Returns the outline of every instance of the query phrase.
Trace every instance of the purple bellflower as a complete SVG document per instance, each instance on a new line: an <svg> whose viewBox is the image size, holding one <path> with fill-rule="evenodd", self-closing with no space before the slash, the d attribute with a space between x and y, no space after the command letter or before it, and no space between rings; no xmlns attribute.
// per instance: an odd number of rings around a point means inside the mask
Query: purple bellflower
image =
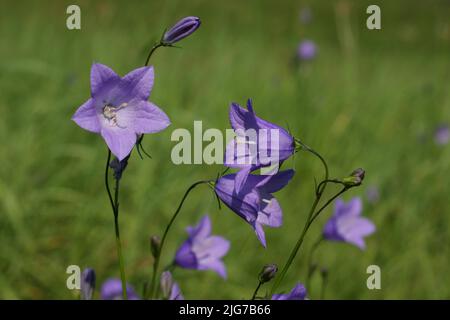
<svg viewBox="0 0 450 320"><path fill-rule="evenodd" d="M154 76L153 67L144 67L133 70L123 77L118 76L113 70L103 64L94 63L91 69L91 96L76 112L72 118L81 128L101 135L111 151L120 161L129 155L136 142L138 136L145 133L156 133L170 125L170 120L162 110L147 100L153 85Z"/></svg>
<svg viewBox="0 0 450 320"><path fill-rule="evenodd" d="M164 299L169 300L184 300L184 298L179 287L177 283L173 281L173 279L172 274L168 271L166 271L162 273L160 282L163 295Z"/></svg>
<svg viewBox="0 0 450 320"><path fill-rule="evenodd" d="M443 145L447 144L450 140L450 130L448 125L444 124L441 124L443 125L438 126L435 131L435 143L439 145Z"/></svg>
<svg viewBox="0 0 450 320"><path fill-rule="evenodd" d="M121 279L111 278L104 282L101 288L101 293L100 293L102 301L103 300L122 300L122 288ZM127 284L127 298L130 300L139 300L139 298L132 287Z"/></svg>
<svg viewBox="0 0 450 320"><path fill-rule="evenodd" d="M247 110L234 103L231 104L229 114L231 126L235 130L236 137L227 144L224 161L224 165L231 168L239 168L235 181L236 192L239 193L248 177L251 172L260 168L278 164L291 156L295 150L295 144L294 139L284 128L264 120L256 116L252 106L252 102L250 98L247 103Z"/></svg>
<svg viewBox="0 0 450 320"><path fill-rule="evenodd" d="M211 222L209 217L205 215L196 227L188 227L187 230L189 237L177 251L175 259L176 264L184 268L200 270L212 270L218 273L222 278L226 278L226 269L224 264L220 259L228 252L230 245L229 241L222 237L211 235Z"/></svg>
<svg viewBox="0 0 450 320"><path fill-rule="evenodd" d="M305 61L314 59L317 53L317 48L314 42L310 40L304 40L299 44L297 52L297 55L300 60Z"/></svg>
<svg viewBox="0 0 450 320"><path fill-rule="evenodd" d="M184 18L179 21L166 32L163 37L162 42L165 45L170 45L175 43L187 37L197 30L201 26L201 22L199 18L194 16L189 16Z"/></svg>
<svg viewBox="0 0 450 320"><path fill-rule="evenodd" d="M276 294L272 296L271 300L305 300L307 292L305 287L300 283L299 283L287 294Z"/></svg>
<svg viewBox="0 0 450 320"><path fill-rule="evenodd" d="M84 269L81 276L80 289L80 296L82 300L90 300L92 299L95 288L96 280L96 275L94 269L90 268L85 268L87 269Z"/></svg>
<svg viewBox="0 0 450 320"><path fill-rule="evenodd" d="M294 174L294 170L286 170L273 175L249 175L240 193L237 193L235 187L237 174L231 174L223 176L216 182L215 191L217 195L228 207L251 225L254 229L258 238L264 247L266 247L265 232L264 234L263 225L274 227L280 227L282 224L282 210L277 200L272 194L281 189L290 181Z"/></svg>
<svg viewBox="0 0 450 320"><path fill-rule="evenodd" d="M340 241L355 245L363 251L365 248L365 244L364 237L374 233L376 229L374 224L369 219L361 217L362 206L362 202L360 198L356 197L346 203L341 199L336 200L335 208L333 216L329 219L324 228L323 233L325 239L333 241Z"/></svg>

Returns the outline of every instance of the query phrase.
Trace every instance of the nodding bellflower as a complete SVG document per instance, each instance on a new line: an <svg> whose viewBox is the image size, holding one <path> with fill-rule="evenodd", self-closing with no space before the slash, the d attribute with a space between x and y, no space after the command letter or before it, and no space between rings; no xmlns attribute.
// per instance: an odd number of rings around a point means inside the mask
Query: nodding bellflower
<svg viewBox="0 0 450 320"><path fill-rule="evenodd" d="M271 300L305 300L307 292L305 287L300 283L299 283L287 294L276 294L272 296Z"/></svg>
<svg viewBox="0 0 450 320"><path fill-rule="evenodd" d="M331 241L338 241L352 244L363 250L365 249L365 244L364 237L374 233L376 229L374 224L369 219L361 217L362 206L362 202L360 198L356 197L346 203L341 199L337 199L333 216L329 219L324 228L323 233L324 238Z"/></svg>
<svg viewBox="0 0 450 320"><path fill-rule="evenodd" d="M147 101L153 85L154 75L153 67L142 67L134 70L123 77L118 76L111 68L95 62L91 69L91 96L75 113L72 118L81 128L101 135L111 151L120 161L129 155L137 140L137 136L146 133L156 133L170 125L170 120L162 110L152 103Z"/></svg>
<svg viewBox="0 0 450 320"><path fill-rule="evenodd" d="M201 24L200 18L193 16L189 16L184 18L179 21L166 32L163 37L162 42L165 45L171 45L189 36L199 28Z"/></svg>
<svg viewBox="0 0 450 320"><path fill-rule="evenodd" d="M267 167L282 162L291 156L295 150L295 145L294 138L283 128L277 125L264 120L256 116L253 108L251 99L247 100L247 110L235 103L231 104L229 112L230 123L235 132L236 137L227 144L225 154L224 165L231 168L239 168L236 178L236 190L238 194L251 172L262 167Z"/></svg>
<svg viewBox="0 0 450 320"><path fill-rule="evenodd" d="M272 194L283 188L290 181L294 174L294 170L286 170L273 175L249 175L240 193L237 193L235 187L237 174L228 174L218 179L215 185L215 192L220 199L233 211L237 214L253 227L258 238L264 247L266 247L266 242L263 224L272 227L280 227L282 224L282 210L277 200Z"/></svg>
<svg viewBox="0 0 450 320"><path fill-rule="evenodd" d="M101 288L101 293L100 293L102 301L103 300L122 300L122 284L120 279L112 278L104 282ZM127 284L127 296L128 300L139 300L139 297L131 286Z"/></svg>
<svg viewBox="0 0 450 320"><path fill-rule="evenodd" d="M163 294L163 298L167 300L184 300L184 298L182 294L178 284L174 281L172 275L170 271L166 271L161 274L161 278L160 282L162 294Z"/></svg>
<svg viewBox="0 0 450 320"><path fill-rule="evenodd" d="M181 246L177 251L175 259L176 264L184 268L200 270L212 270L218 273L222 278L226 278L226 269L224 264L221 259L228 251L230 246L230 242L221 236L211 236L211 222L209 217L206 214L201 220L197 226L187 228L187 230L189 237Z"/></svg>

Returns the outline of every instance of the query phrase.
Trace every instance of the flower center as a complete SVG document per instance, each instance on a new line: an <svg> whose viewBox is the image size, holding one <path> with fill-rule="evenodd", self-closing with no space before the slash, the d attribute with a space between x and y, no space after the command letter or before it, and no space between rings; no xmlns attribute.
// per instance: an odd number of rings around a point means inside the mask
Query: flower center
<svg viewBox="0 0 450 320"><path fill-rule="evenodd" d="M120 128L125 128L124 126L120 126L118 122L117 116L117 112L122 109L128 105L127 103L123 103L119 106L115 106L109 103L105 103L102 109L102 113L104 117L108 122L111 126L116 126Z"/></svg>

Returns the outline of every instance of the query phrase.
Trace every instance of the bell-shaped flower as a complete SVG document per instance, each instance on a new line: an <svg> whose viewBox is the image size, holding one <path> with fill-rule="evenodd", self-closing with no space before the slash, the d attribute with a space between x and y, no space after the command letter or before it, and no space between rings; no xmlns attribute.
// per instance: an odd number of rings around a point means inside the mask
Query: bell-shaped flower
<svg viewBox="0 0 450 320"><path fill-rule="evenodd" d="M120 161L129 155L137 140L137 136L147 133L155 133L164 129L170 124L170 120L162 110L148 100L153 84L154 76L153 67L142 67L134 70L123 77L118 76L113 70L103 64L94 63L91 69L91 96L76 112L72 118L81 128L101 135L111 151Z"/></svg>
<svg viewBox="0 0 450 320"><path fill-rule="evenodd" d="M285 294L276 294L272 296L271 300L305 300L307 292L305 287L300 283L298 283L289 293Z"/></svg>
<svg viewBox="0 0 450 320"><path fill-rule="evenodd" d="M277 200L272 194L283 188L291 179L294 174L294 170L286 170L273 175L254 175L250 174L242 188L241 192L237 193L235 187L237 174L231 174L223 176L215 183L215 191L217 195L230 209L236 213L254 228L258 238L264 247L266 247L266 242L263 224L272 227L280 227L282 224L282 210Z"/></svg>
<svg viewBox="0 0 450 320"><path fill-rule="evenodd" d="M189 235L188 239L181 245L176 254L175 260L176 264L184 268L200 270L212 270L218 273L221 277L226 278L226 269L224 264L221 259L228 251L230 246L229 241L222 237L211 235L211 222L209 217L206 214L201 220L197 226L186 228Z"/></svg>

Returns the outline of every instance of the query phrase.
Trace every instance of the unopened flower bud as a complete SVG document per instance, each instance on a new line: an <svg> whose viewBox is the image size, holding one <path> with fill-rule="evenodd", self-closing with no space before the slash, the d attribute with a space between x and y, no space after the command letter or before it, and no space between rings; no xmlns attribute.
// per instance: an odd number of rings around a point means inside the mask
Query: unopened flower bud
<svg viewBox="0 0 450 320"><path fill-rule="evenodd" d="M159 254L161 244L161 240L159 236L158 236L155 235L150 237L150 244L151 252L154 258L156 258Z"/></svg>
<svg viewBox="0 0 450 320"><path fill-rule="evenodd" d="M173 280L171 273L168 271L166 271L161 274L161 277L160 282L162 294L164 299L169 299L172 289L174 283Z"/></svg>
<svg viewBox="0 0 450 320"><path fill-rule="evenodd" d="M277 265L273 264L266 264L262 269L259 275L259 280L261 283L265 283L268 282L274 278L278 270L278 269Z"/></svg>
<svg viewBox="0 0 450 320"><path fill-rule="evenodd" d="M164 34L162 41L163 45L170 45L175 43L187 37L193 33L200 26L201 22L199 18L194 16L190 16L184 18L179 21Z"/></svg>
<svg viewBox="0 0 450 320"><path fill-rule="evenodd" d="M96 276L95 271L91 268L87 268L85 269L84 269L81 276L80 289L80 296L82 300L91 300L92 298L95 287L96 280Z"/></svg>
<svg viewBox="0 0 450 320"><path fill-rule="evenodd" d="M361 184L365 176L365 172L364 169L360 168L358 168L351 173L351 175L341 180L346 186L350 187L362 185Z"/></svg>

